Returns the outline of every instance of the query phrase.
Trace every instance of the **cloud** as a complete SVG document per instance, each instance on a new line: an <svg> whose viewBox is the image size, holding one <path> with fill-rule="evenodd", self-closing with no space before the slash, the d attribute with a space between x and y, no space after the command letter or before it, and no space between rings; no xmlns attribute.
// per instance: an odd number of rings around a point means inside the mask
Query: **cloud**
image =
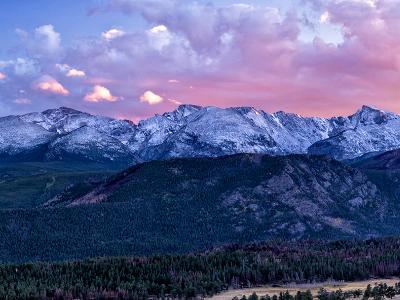
<svg viewBox="0 0 400 300"><path fill-rule="evenodd" d="M75 69L71 69L67 72L66 76L69 77L82 77L86 76L85 72L80 70Z"/></svg>
<svg viewBox="0 0 400 300"><path fill-rule="evenodd" d="M0 81L6 79L7 76L5 76L7 75L1 72L0 73Z"/></svg>
<svg viewBox="0 0 400 300"><path fill-rule="evenodd" d="M68 72L71 68L68 64L56 64L55 66L60 72L64 73Z"/></svg>
<svg viewBox="0 0 400 300"><path fill-rule="evenodd" d="M61 84L52 77L48 75L43 75L43 76L38 79L38 80L34 82L33 87L34 89L48 93L52 94L65 96L69 95L69 91L62 86L64 85Z"/></svg>
<svg viewBox="0 0 400 300"><path fill-rule="evenodd" d="M160 103L164 101L163 97L160 96L156 94L151 91L147 91L140 97L140 101L143 102L145 102L151 105L155 105Z"/></svg>
<svg viewBox="0 0 400 300"><path fill-rule="evenodd" d="M9 66L13 66L14 72L15 75L20 76L31 76L39 74L40 68L38 64L35 60L34 60L30 58L17 58L16 60L11 62Z"/></svg>
<svg viewBox="0 0 400 300"><path fill-rule="evenodd" d="M118 100L118 97L113 96L110 91L110 90L105 87L98 85L96 85L91 92L84 97L84 100L90 102L99 102L103 101L114 102Z"/></svg>
<svg viewBox="0 0 400 300"><path fill-rule="evenodd" d="M49 24L50 25L44 25L36 28L34 32L35 40L35 46L41 50L45 53L53 54L59 51L60 51L61 45L61 38L59 33L55 31L53 25Z"/></svg>
<svg viewBox="0 0 400 300"><path fill-rule="evenodd" d="M102 36L104 40L110 41L117 38L121 37L125 35L125 32L119 29L113 28L107 31L102 33Z"/></svg>
<svg viewBox="0 0 400 300"><path fill-rule="evenodd" d="M183 103L181 101L174 99L168 99L168 101L176 105L182 105Z"/></svg>
<svg viewBox="0 0 400 300"><path fill-rule="evenodd" d="M159 25L154 27L147 31L147 34L151 45L156 49L160 51L165 47L166 47L171 44L173 38L167 27L163 25Z"/></svg>
<svg viewBox="0 0 400 300"><path fill-rule="evenodd" d="M323 13L320 17L320 23L328 23L330 18L329 12L327 11Z"/></svg>
<svg viewBox="0 0 400 300"><path fill-rule="evenodd" d="M158 25L160 26L156 26L150 29L149 32L153 34L156 34L166 32L168 31L167 27L163 25Z"/></svg>
<svg viewBox="0 0 400 300"><path fill-rule="evenodd" d="M20 105L28 105L32 103L30 99L26 98L18 98L14 100L14 103Z"/></svg>
<svg viewBox="0 0 400 300"><path fill-rule="evenodd" d="M87 74L83 71L78 69L73 68L67 64L55 64L56 68L62 73L63 73L68 77L85 77L86 75Z"/></svg>

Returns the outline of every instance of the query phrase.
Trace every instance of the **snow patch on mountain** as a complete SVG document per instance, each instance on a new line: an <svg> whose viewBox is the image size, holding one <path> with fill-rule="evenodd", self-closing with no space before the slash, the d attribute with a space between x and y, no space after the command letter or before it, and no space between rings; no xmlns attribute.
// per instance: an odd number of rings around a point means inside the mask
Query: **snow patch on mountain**
<svg viewBox="0 0 400 300"><path fill-rule="evenodd" d="M118 140L101 132L94 128L86 126L79 128L69 134L59 138L49 145L50 150L46 157L50 160L81 159L98 162L106 161L117 162L124 162L129 165L135 162L134 156L125 145Z"/></svg>
<svg viewBox="0 0 400 300"><path fill-rule="evenodd" d="M34 149L39 146L47 143L57 136L55 134L48 131L39 125L25 122L18 117L12 116L0 118L0 154L8 156L16 155Z"/></svg>

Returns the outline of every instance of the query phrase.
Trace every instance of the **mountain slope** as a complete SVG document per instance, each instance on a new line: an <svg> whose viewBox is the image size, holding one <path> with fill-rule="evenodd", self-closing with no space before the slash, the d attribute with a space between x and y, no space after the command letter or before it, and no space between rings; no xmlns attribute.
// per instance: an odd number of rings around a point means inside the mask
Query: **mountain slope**
<svg viewBox="0 0 400 300"><path fill-rule="evenodd" d="M20 159L29 153L33 153L47 143L55 138L55 134L47 131L39 125L23 122L20 118L11 116L10 117L0 118L0 157L7 160Z"/></svg>
<svg viewBox="0 0 400 300"><path fill-rule="evenodd" d="M140 164L114 176L88 193L82 195L81 191L74 192L74 187L55 197L41 208L24 210L0 210L0 261L45 260L70 259L97 256L182 252L197 250L226 243L245 242L279 238L296 239L319 238L327 239L377 236L396 233L397 226L392 226L395 222L387 223L389 219L397 221L397 215L390 216L387 212L391 199L386 198L376 185L359 171L329 158L303 155L274 156L251 154L243 154L218 158L177 159Z"/></svg>
<svg viewBox="0 0 400 300"><path fill-rule="evenodd" d="M0 209L23 209L38 207L61 192L67 192L73 188L75 193L77 192L81 193L89 191L98 183L103 182L107 177L121 170L113 168L114 164L95 164L76 162L6 162L2 161L0 164Z"/></svg>
<svg viewBox="0 0 400 300"><path fill-rule="evenodd" d="M375 152L364 155L351 161L350 160L350 164L357 167L362 169L379 170L400 170L400 149L390 150L392 151L382 152Z"/></svg>
<svg viewBox="0 0 400 300"><path fill-rule="evenodd" d="M315 234L324 228L333 228L345 234L354 234L358 231L352 222L365 222L363 213L372 213L379 219L383 217L386 204L379 190L362 173L333 160L321 157L297 156L275 157L249 154L226 157L220 159L176 160L146 164L128 170L88 194L71 202L69 206L103 202L137 202L164 199L175 203L186 202L190 207L199 203L199 209L204 209L203 200L209 197L215 210L229 217L233 226L239 231L246 230L246 220L251 220L260 227L271 221L270 226L274 231L278 227L287 234L295 232L298 238L311 232ZM291 215L291 220L286 223L281 219L282 212L284 220ZM370 207L375 207L375 211L370 211Z"/></svg>
<svg viewBox="0 0 400 300"><path fill-rule="evenodd" d="M121 120L116 120L106 117L92 115L69 108L63 107L56 109L52 109L39 113L32 113L20 116L20 119L28 123L36 124L51 132L54 132L60 134L66 134L85 126L97 129L109 134L115 134L114 130L116 126L121 129L125 129L125 134L131 134L133 130L132 124L130 122ZM123 136L122 131L118 136Z"/></svg>
<svg viewBox="0 0 400 300"><path fill-rule="evenodd" d="M398 215L400 211L400 184L399 186L400 178L400 149L390 151L370 153L349 161L347 163L363 171L368 177L371 180L376 184L379 190L383 193L384 197L391 200L388 207L387 206L388 211L387 215Z"/></svg>
<svg viewBox="0 0 400 300"><path fill-rule="evenodd" d="M128 166L137 162L136 157L126 145L135 128L129 121L114 120L110 118L95 116L68 108L62 107L58 109L47 110L41 113L32 113L20 116L13 116L0 118L0 128L4 128L0 134L0 143L3 149L3 156L7 156L14 161L58 161L69 160L121 164Z"/></svg>
<svg viewBox="0 0 400 300"><path fill-rule="evenodd" d="M45 156L49 160L78 160L101 161L109 161L117 163L129 165L134 162L134 157L128 148L116 138L106 134L92 127L84 126L73 131L69 134L61 137L49 144L49 149Z"/></svg>

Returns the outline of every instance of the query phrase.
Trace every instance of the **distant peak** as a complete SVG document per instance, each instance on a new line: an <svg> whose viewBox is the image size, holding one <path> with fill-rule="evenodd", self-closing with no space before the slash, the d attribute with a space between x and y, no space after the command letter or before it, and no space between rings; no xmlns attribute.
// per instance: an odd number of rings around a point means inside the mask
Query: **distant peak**
<svg viewBox="0 0 400 300"><path fill-rule="evenodd" d="M231 107L230 109L240 112L245 113L252 112L250 111L258 112L258 110L253 107L245 106L241 106L239 107Z"/></svg>
<svg viewBox="0 0 400 300"><path fill-rule="evenodd" d="M393 118L393 114L385 112L385 111L369 106L365 105L363 105L356 113L349 117L352 119L363 124L381 124L386 122L390 119Z"/></svg>
<svg viewBox="0 0 400 300"><path fill-rule="evenodd" d="M57 111L72 112L80 112L80 111L67 107L62 106L62 107L55 108L53 109L49 109L45 111Z"/></svg>
<svg viewBox="0 0 400 300"><path fill-rule="evenodd" d="M274 113L273 114L273 115L288 116L299 116L299 115L294 113L288 112L286 112L281 110L279 111L278 111Z"/></svg>
<svg viewBox="0 0 400 300"><path fill-rule="evenodd" d="M377 112L382 112L382 110L376 108L371 106L365 105L363 105L360 110L362 112L372 112L370 111Z"/></svg>
<svg viewBox="0 0 400 300"><path fill-rule="evenodd" d="M176 110L172 111L173 112L164 113L163 116L176 121L186 117L197 111L201 110L203 107L195 105L187 104L181 104L183 105L179 105Z"/></svg>
<svg viewBox="0 0 400 300"><path fill-rule="evenodd" d="M187 104L181 104L181 106L180 104L176 110L182 111L187 110L198 110L202 109L202 107L197 105Z"/></svg>
<svg viewBox="0 0 400 300"><path fill-rule="evenodd" d="M387 114L386 112L377 108L371 106L365 105L364 105L352 116L367 115L372 115L370 114L376 115L380 115Z"/></svg>
<svg viewBox="0 0 400 300"><path fill-rule="evenodd" d="M83 114L83 112L67 107L58 107L60 108L53 109L49 109L43 112L43 114L44 114L63 113L64 114Z"/></svg>

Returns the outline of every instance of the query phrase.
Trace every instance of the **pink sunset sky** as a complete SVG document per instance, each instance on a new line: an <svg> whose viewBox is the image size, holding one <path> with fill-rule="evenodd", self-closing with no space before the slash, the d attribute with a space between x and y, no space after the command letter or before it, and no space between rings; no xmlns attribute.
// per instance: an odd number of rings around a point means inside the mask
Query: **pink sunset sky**
<svg viewBox="0 0 400 300"><path fill-rule="evenodd" d="M336 0L236 1L120 0L87 1L85 5L62 1L39 0L27 7L26 1L3 1L0 5L0 27L4 33L0 54L0 115L14 114L65 106L93 113L137 121L157 113L173 110L180 104L212 105L221 107L252 106L271 112L282 110L306 115L321 116L346 115L352 113L365 104L400 113L400 0Z"/></svg>

